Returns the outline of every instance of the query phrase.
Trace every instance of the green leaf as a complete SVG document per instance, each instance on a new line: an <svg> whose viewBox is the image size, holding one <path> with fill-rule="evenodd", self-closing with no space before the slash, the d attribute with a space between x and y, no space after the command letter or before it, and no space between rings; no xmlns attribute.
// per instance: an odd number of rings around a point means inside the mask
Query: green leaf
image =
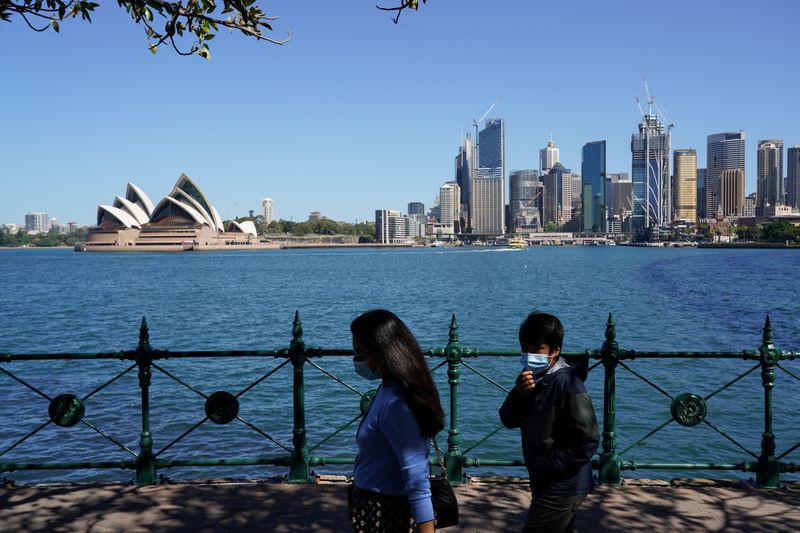
<svg viewBox="0 0 800 533"><path fill-rule="evenodd" d="M150 43L148 47L150 52L155 55L156 54L158 49L157 45Z"/></svg>
<svg viewBox="0 0 800 533"><path fill-rule="evenodd" d="M207 47L203 47L203 48L198 49L197 53L202 57L207 60L210 60L211 58L210 52L208 48Z"/></svg>
<svg viewBox="0 0 800 533"><path fill-rule="evenodd" d="M58 33L59 31L59 25L58 21L53 20L51 24L54 31Z"/></svg>

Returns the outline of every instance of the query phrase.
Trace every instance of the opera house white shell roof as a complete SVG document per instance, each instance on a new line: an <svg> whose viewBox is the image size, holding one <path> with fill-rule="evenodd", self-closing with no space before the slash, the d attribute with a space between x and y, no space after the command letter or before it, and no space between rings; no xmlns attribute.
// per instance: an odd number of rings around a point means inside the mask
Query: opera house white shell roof
<svg viewBox="0 0 800 533"><path fill-rule="evenodd" d="M172 191L155 206L146 194L138 186L128 182L125 197L116 196L113 205L99 205L97 213L97 225L107 227L141 228L147 225L158 225L159 221L169 224L182 224L207 226L212 229L222 233L226 231L219 213L209 201L200 187L187 175L181 174ZM257 235L255 224L251 220L240 223L232 222L228 227L228 232L238 232Z"/></svg>

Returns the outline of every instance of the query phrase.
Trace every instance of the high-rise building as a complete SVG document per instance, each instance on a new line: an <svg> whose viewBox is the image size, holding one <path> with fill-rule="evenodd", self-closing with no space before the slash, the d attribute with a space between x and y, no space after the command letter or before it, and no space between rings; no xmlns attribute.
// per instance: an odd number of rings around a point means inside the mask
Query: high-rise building
<svg viewBox="0 0 800 533"><path fill-rule="evenodd" d="M274 212L273 214L274 203L271 198L264 198L261 203L262 209L262 215L264 219L264 224L269 225L274 219Z"/></svg>
<svg viewBox="0 0 800 533"><path fill-rule="evenodd" d="M674 220L687 221L697 223L697 192L698 186L696 149L688 149L674 149L673 154L673 190Z"/></svg>
<svg viewBox="0 0 800 533"><path fill-rule="evenodd" d="M659 116L648 111L639 125L639 133L633 135L631 140L633 195L633 224L635 230L641 231L671 223L671 187L669 169L670 138Z"/></svg>
<svg viewBox="0 0 800 533"><path fill-rule="evenodd" d="M741 196L744 197L745 157L745 144L746 136L744 131L738 132L726 132L714 134L707 136L707 159L705 183L706 195L705 218L711 219L715 218L721 205L720 184L721 171L738 169L742 171L742 187Z"/></svg>
<svg viewBox="0 0 800 533"><path fill-rule="evenodd" d="M524 169L512 171L509 176L509 232L513 233L523 226L539 225L539 212L540 198L542 185L539 179L538 170Z"/></svg>
<svg viewBox="0 0 800 533"><path fill-rule="evenodd" d="M505 140L503 119L492 118L485 121L485 126L478 136L478 168L470 188L470 213L472 232L481 235L499 235L504 233L505 229L504 217L505 213L505 200L504 196L505 188L504 178L505 174Z"/></svg>
<svg viewBox="0 0 800 533"><path fill-rule="evenodd" d="M421 202L408 202L408 215L411 216L423 217L424 219L425 211L424 204Z"/></svg>
<svg viewBox="0 0 800 533"><path fill-rule="evenodd" d="M553 140L549 140L545 148L539 150L539 167L540 173L543 177L556 163L560 162L560 152Z"/></svg>
<svg viewBox="0 0 800 533"><path fill-rule="evenodd" d="M620 231L623 225L625 227L632 214L632 191L633 185L628 172L624 173L612 173L607 175L605 194L607 217L609 221L609 231L613 221L617 221Z"/></svg>
<svg viewBox="0 0 800 533"><path fill-rule="evenodd" d="M740 169L729 169L721 171L720 178L720 209L722 216L744 216L744 189L742 185L744 178L744 172Z"/></svg>
<svg viewBox="0 0 800 533"><path fill-rule="evenodd" d="M797 210L800 209L800 145L795 145L787 149L787 196L786 203Z"/></svg>
<svg viewBox="0 0 800 533"><path fill-rule="evenodd" d="M697 168L697 199L696 216L698 221L703 218L707 218L706 199L706 168Z"/></svg>
<svg viewBox="0 0 800 533"><path fill-rule="evenodd" d="M606 168L606 140L586 143L582 149L582 161L581 172L582 182L581 193L582 227L583 231L603 232L606 218L605 211L605 200L604 195Z"/></svg>
<svg viewBox="0 0 800 533"><path fill-rule="evenodd" d="M25 215L25 229L29 232L48 232L50 228L49 221L47 213L41 212L33 212Z"/></svg>
<svg viewBox="0 0 800 533"><path fill-rule="evenodd" d="M453 224L455 232L459 231L460 200L461 194L459 185L454 181L449 181L440 186L439 203L440 211L439 222L447 224Z"/></svg>
<svg viewBox="0 0 800 533"><path fill-rule="evenodd" d="M553 223L560 227L569 222L572 216L572 175L571 170L566 168L560 163L555 163L548 173L542 177L544 187L542 205L542 225Z"/></svg>
<svg viewBox="0 0 800 533"><path fill-rule="evenodd" d="M469 211L470 205L471 187L471 183L475 176L477 165L477 153L474 141L468 133L460 146L455 161L455 180L460 187L461 195L460 201L462 213L465 225L470 226L470 215Z"/></svg>
<svg viewBox="0 0 800 533"><path fill-rule="evenodd" d="M765 206L772 206L785 203L785 193L783 185L783 140L773 139L758 141L757 162L757 212Z"/></svg>

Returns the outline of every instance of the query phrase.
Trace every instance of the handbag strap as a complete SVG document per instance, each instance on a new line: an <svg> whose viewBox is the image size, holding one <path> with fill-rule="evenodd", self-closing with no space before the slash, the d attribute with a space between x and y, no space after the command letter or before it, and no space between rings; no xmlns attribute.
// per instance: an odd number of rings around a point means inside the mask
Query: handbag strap
<svg viewBox="0 0 800 533"><path fill-rule="evenodd" d="M435 434L432 438L432 443L435 450L437 456L437 460L441 470L441 475L446 476L446 468L444 459L444 455L438 445L436 439Z"/></svg>

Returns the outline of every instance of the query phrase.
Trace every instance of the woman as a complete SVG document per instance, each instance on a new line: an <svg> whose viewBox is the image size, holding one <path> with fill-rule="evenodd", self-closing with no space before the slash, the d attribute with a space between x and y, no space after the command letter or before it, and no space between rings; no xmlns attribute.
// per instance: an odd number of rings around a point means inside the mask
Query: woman
<svg viewBox="0 0 800 533"><path fill-rule="evenodd" d="M444 428L444 415L438 394L418 343L406 325L394 314L385 310L371 310L352 321L351 330L355 355L353 361L356 372L364 378L383 381L357 431L358 455L355 462L354 481L348 493L348 504L353 531L358 533L393 532L412 532L415 528L422 533L434 532L434 519L429 480L429 440Z"/></svg>

